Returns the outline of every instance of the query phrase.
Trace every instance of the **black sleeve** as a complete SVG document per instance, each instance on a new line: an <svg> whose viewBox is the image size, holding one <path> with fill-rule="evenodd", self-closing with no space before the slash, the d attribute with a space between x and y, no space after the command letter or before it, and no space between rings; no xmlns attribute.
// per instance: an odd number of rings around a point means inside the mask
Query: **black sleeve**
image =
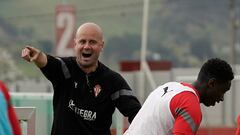
<svg viewBox="0 0 240 135"><path fill-rule="evenodd" d="M141 105L137 98L134 96L133 92L127 83L121 75L118 75L115 81L113 81L115 86L118 90L114 93L112 94L112 98L115 102L115 104L119 111L126 117L128 117L129 124L130 123L131 123L133 119L138 112L141 107Z"/></svg>
<svg viewBox="0 0 240 135"><path fill-rule="evenodd" d="M63 73L61 61L55 57L51 56L52 55L47 55L47 65L44 67L39 69L41 70L41 71L48 80L54 84L52 85L59 83L61 83L64 79L64 75Z"/></svg>

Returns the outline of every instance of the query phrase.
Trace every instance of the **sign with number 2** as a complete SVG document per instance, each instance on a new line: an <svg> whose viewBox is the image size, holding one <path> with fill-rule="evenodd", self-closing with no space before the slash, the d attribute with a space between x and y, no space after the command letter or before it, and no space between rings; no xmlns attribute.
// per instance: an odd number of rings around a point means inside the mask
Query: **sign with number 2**
<svg viewBox="0 0 240 135"><path fill-rule="evenodd" d="M56 8L55 24L56 30L56 39L55 54L58 56L72 56L73 54L73 45L74 45L73 41L75 30L75 26L76 16L75 7L72 5L58 5Z"/></svg>

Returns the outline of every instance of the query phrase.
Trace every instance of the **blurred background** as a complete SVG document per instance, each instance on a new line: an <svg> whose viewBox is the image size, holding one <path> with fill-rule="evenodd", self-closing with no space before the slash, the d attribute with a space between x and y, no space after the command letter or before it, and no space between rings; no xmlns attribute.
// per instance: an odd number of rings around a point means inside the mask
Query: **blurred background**
<svg viewBox="0 0 240 135"><path fill-rule="evenodd" d="M237 104L240 102L237 97L240 96L239 87L239 70L238 66L240 62L240 0L140 0L54 0L50 1L44 0L39 1L25 0L0 0L0 79L4 81L8 86L13 97L13 102L15 106L33 106L37 107L36 120L36 135L46 135L50 134L52 115L51 101L52 93L52 89L51 85L34 65L26 62L21 59L21 51L23 47L29 44L40 49L45 52L53 55L64 56L72 55L72 39L77 27L85 22L94 22L98 24L102 27L104 33L105 47L101 57L101 61L113 69L123 74L134 90L139 99L143 103L147 96L156 86L168 81L186 81L190 82L194 80L200 67L206 59L213 57L219 57L231 63L236 74L235 80L233 84L232 91L226 96L226 102L220 104L215 108L208 109L203 107L203 111L206 115L202 127L202 134L221 134L214 131L217 130L223 132L233 133L236 126L235 119L240 110ZM117 113L113 123L113 129L121 130L127 127L125 123ZM139 70L141 61L155 62L155 66L148 66ZM117 131L112 134L121 134L121 132ZM140 82L144 80L144 85ZM214 130L205 130L210 128Z"/></svg>

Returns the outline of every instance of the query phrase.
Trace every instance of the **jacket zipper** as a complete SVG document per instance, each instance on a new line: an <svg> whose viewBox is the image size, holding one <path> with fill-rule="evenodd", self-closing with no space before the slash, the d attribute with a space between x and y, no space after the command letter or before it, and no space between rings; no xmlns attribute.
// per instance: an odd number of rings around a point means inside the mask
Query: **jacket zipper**
<svg viewBox="0 0 240 135"><path fill-rule="evenodd" d="M92 93L92 89L93 89L91 86L89 79L89 75L87 73L86 75L86 79L88 87L90 91L90 93Z"/></svg>

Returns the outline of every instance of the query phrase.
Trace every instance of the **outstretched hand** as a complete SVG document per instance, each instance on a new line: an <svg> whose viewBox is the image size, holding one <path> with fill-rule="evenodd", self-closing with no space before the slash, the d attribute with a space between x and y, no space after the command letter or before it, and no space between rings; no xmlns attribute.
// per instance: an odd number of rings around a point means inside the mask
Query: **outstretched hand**
<svg viewBox="0 0 240 135"><path fill-rule="evenodd" d="M35 61L39 56L41 52L41 51L31 46L26 46L22 51L21 57L26 60L26 61L31 62Z"/></svg>
<svg viewBox="0 0 240 135"><path fill-rule="evenodd" d="M47 63L47 58L46 54L42 52L38 49L35 48L31 46L26 46L22 51L21 57L25 60L29 62L34 62L35 64L36 65L41 68L45 66Z"/></svg>

